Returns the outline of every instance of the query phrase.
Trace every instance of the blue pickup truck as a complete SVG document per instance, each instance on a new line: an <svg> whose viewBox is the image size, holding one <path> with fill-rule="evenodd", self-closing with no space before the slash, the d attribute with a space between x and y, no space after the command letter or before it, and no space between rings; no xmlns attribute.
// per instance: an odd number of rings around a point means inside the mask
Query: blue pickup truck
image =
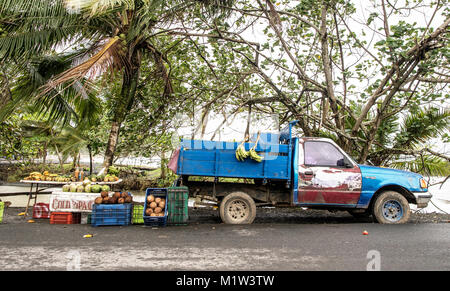
<svg viewBox="0 0 450 291"><path fill-rule="evenodd" d="M261 133L258 140L252 137L253 142L242 143L247 152L253 147L262 158L261 162L250 158L239 160L236 156L236 151L241 142L231 142L182 139L179 151L171 158L179 178L176 185L188 186L190 197L194 197L198 203L208 205L218 205L222 222L230 224L249 224L253 222L257 207L269 205L279 207L285 206L347 211L356 217L372 216L377 222L387 224L398 224L407 222L410 215L410 204L416 204L418 208L426 207L432 196L428 191L426 181L418 174L394 169L357 164L353 159L331 140L326 138L300 137L292 137L292 127L297 123L294 121L278 134L268 133Z"/></svg>

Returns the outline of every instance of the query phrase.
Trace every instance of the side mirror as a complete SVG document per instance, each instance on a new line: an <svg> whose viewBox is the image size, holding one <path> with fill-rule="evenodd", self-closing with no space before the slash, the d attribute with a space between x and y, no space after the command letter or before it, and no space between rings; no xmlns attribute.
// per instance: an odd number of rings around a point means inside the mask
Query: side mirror
<svg viewBox="0 0 450 291"><path fill-rule="evenodd" d="M349 168L353 168L353 164L345 157L344 158L337 161L337 166L342 167Z"/></svg>
<svg viewBox="0 0 450 291"><path fill-rule="evenodd" d="M347 168L353 168L353 164L347 159L349 158L344 157L344 166Z"/></svg>

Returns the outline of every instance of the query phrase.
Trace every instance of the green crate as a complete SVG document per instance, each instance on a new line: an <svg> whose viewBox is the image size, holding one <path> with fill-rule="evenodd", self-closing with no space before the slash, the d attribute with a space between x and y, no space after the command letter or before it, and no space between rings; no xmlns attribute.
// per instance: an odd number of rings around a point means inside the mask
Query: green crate
<svg viewBox="0 0 450 291"><path fill-rule="evenodd" d="M3 220L4 206L4 202L0 202L0 222L1 224Z"/></svg>
<svg viewBox="0 0 450 291"><path fill-rule="evenodd" d="M134 224L144 224L143 214L144 206L142 205L137 204L133 205L132 215L132 218L131 223Z"/></svg>
<svg viewBox="0 0 450 291"><path fill-rule="evenodd" d="M168 219L167 224L172 225L186 225L189 219L188 212L188 204L189 194L188 187L184 186L179 187L171 187L167 188L168 192L168 199L167 203L168 215Z"/></svg>

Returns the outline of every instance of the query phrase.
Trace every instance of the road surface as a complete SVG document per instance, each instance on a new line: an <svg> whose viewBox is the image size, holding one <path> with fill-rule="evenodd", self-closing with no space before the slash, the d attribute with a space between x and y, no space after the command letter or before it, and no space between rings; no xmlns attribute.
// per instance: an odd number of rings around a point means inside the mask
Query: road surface
<svg viewBox="0 0 450 291"><path fill-rule="evenodd" d="M84 224L72 225L52 225L46 220L38 220L34 223L26 223L27 219L16 215L20 209L8 208L4 223L0 225L0 270L169 270L192 271L203 270L214 271L218 270L231 271L256 270L262 271L299 270L365 270L369 269L384 270L450 270L450 223L410 223L402 225L381 225L367 221L360 222L345 214L332 220L319 217L304 221L299 217L292 216L272 222L266 218L258 218L253 225L222 225L217 215L210 216L192 215L192 219L188 226L174 226L162 228L154 228L141 225L96 227ZM93 234L92 238L83 238L87 234ZM362 234L365 229L369 235Z"/></svg>

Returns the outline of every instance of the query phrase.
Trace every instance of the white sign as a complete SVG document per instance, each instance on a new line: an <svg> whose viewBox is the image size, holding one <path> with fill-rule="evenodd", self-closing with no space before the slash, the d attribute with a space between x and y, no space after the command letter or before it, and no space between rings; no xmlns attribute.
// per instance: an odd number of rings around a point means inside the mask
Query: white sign
<svg viewBox="0 0 450 291"><path fill-rule="evenodd" d="M100 193L90 193L68 192L53 192L50 197L50 210L54 212L92 212L92 207L94 203L95 198L100 196Z"/></svg>

